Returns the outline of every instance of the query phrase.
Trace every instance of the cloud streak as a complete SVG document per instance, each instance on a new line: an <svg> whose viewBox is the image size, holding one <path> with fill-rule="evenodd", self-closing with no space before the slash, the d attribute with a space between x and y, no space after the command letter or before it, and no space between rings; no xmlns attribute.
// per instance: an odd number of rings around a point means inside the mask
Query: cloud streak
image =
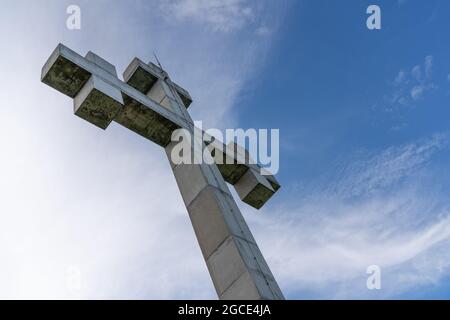
<svg viewBox="0 0 450 320"><path fill-rule="evenodd" d="M187 0L183 1L178 0L174 1L167 1L161 2L161 9L168 19L175 19L181 21L189 20L200 24L205 25L215 31L230 32L238 30L250 23L255 19L255 13L251 3L241 0Z"/></svg>
<svg viewBox="0 0 450 320"><path fill-rule="evenodd" d="M434 60L433 56L429 55L425 57L423 64L417 64L409 70L400 70L391 84L391 92L385 97L386 111L391 112L397 111L406 108L410 107L420 100L421 100L425 97L427 93L431 92L437 88L436 84L433 81L433 68Z"/></svg>
<svg viewBox="0 0 450 320"><path fill-rule="evenodd" d="M429 173L427 169L434 156L447 149L447 135L436 135L429 139L397 147L391 147L376 154L359 154L349 159L342 170L334 170L315 183L306 185L302 192L292 190L292 197L275 209L268 210L256 219L251 220L256 226L255 230L264 252L268 255L275 272L288 295L329 298L382 298L395 297L412 288L436 283L450 272L450 253L444 250L450 243L450 212L448 195L440 190L438 177ZM368 291L365 285L367 277L366 268L374 263L382 268L383 291L377 292Z"/></svg>

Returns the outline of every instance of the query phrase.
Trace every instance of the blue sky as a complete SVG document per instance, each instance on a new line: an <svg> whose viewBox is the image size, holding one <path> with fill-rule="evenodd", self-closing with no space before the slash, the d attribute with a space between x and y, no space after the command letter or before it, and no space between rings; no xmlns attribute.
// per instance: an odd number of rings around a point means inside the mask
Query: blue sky
<svg viewBox="0 0 450 320"><path fill-rule="evenodd" d="M0 12L0 34L8 45L1 60L3 74L0 115L0 195L0 259L7 262L0 266L0 298L215 298L215 293L170 168L161 149L115 124L104 132L72 115L72 101L39 82L41 67L59 41L83 55L90 49L117 66L119 75L135 55L145 61L152 60L154 50L173 79L191 92L195 103L189 108L195 120L203 120L204 127L233 128L280 128L280 192L259 212L239 203L287 299L355 299L448 298L450 294L450 188L449 151L450 45L448 41L450 2L441 0L355 1L251 1L243 0L209 1L195 0L177 1L47 1L16 1ZM65 28L66 9L69 4L78 4L82 11L82 29L74 31ZM375 264L382 268L382 290L366 290L366 267ZM381 6L382 29L371 31L366 28L366 9L371 3ZM68 285L75 269L82 283L76 290Z"/></svg>

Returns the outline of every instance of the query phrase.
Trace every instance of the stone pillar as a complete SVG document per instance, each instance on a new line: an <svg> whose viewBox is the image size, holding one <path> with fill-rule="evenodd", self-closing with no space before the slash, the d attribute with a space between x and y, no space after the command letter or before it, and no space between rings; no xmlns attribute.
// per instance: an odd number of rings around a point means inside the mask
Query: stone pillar
<svg viewBox="0 0 450 320"><path fill-rule="evenodd" d="M217 293L220 299L229 300L263 300L285 299L266 262L225 181L216 164L209 165L201 161L191 162L194 164L173 164L171 155L172 150L178 142L171 142L165 149L199 244ZM167 99L172 110L182 116L192 124L190 138L194 137L194 127L192 121L167 74L164 81L159 80L147 94L150 97L162 101ZM194 150L204 150L206 146L202 139L191 139L191 159L202 157L203 153L195 154Z"/></svg>
<svg viewBox="0 0 450 320"><path fill-rule="evenodd" d="M220 299L285 299L257 245L254 238L216 165L200 164L184 164L174 165L171 160L171 151L176 142L173 142L165 149L194 229L199 244L218 295Z"/></svg>

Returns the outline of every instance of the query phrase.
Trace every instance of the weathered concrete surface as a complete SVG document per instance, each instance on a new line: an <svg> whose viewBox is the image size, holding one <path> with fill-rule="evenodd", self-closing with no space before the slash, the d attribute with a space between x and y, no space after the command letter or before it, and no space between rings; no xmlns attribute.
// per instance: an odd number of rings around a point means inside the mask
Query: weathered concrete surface
<svg viewBox="0 0 450 320"><path fill-rule="evenodd" d="M98 66L104 70L108 72L115 77L117 77L117 72L115 66L110 63L96 54L90 51L86 54L85 58L90 61L94 63Z"/></svg>
<svg viewBox="0 0 450 320"><path fill-rule="evenodd" d="M63 55L64 48L60 44L54 51L43 68L41 81L54 88L60 92L72 98L74 98L91 76L91 73L76 63L70 60Z"/></svg>
<svg viewBox="0 0 450 320"><path fill-rule="evenodd" d="M175 144L171 143L166 148L166 153L183 199L187 208L196 236L218 295L222 299L285 299L260 251L253 236L231 194L217 165L199 164L173 164L171 154ZM206 146L203 139L197 140L193 139L191 146L191 153L194 154L194 149L203 150ZM185 115L182 109L178 108L179 115ZM266 187L271 188L270 183L266 180ZM195 135L191 129L191 136ZM170 78L167 82L170 86ZM171 92L166 92L168 96Z"/></svg>
<svg viewBox="0 0 450 320"><path fill-rule="evenodd" d="M164 72L159 67L152 63L146 64L139 59L135 57L133 60L123 73L124 81L142 93L147 94L156 82L159 79L164 78ZM180 86L174 83L173 82L174 87L181 98L185 107L188 108L192 102L192 99L188 91L184 89Z"/></svg>
<svg viewBox="0 0 450 320"><path fill-rule="evenodd" d="M172 169L190 217L195 233L218 295L222 299L283 299L282 293L260 251L253 236L229 191L216 165L199 164L199 165L172 164ZM170 162L171 144L165 149Z"/></svg>
<svg viewBox="0 0 450 320"><path fill-rule="evenodd" d="M248 164L243 163L239 162L234 152L230 149L222 142L208 137L207 140L208 140L207 147L209 151L212 155L224 179L229 183L233 185L242 177L249 168Z"/></svg>
<svg viewBox="0 0 450 320"><path fill-rule="evenodd" d="M63 45L58 45L44 66L42 72L42 81L50 86L72 98L76 96L93 74L97 76L122 92L124 107L113 120L140 135L164 147L170 143L171 133L178 128L190 128L189 122L184 119L188 116L185 112L184 116L177 115L176 110L162 106L148 96L149 92L157 81L165 76L162 70L153 64L147 65L135 58L124 73L124 77L129 84L124 83L117 78L115 72L115 67L100 57L91 52L84 58ZM208 147L215 147L222 152L225 158L232 158L232 164L223 163L218 165L219 170L226 181L231 184L236 184L249 168L260 169L256 164L242 163L237 160L236 154L220 142L216 141ZM188 92L182 88L172 83L184 104L187 108L186 101L192 102ZM268 175L267 178L275 191L279 189L279 184L273 176ZM99 127L104 127L107 121L102 121Z"/></svg>
<svg viewBox="0 0 450 320"><path fill-rule="evenodd" d="M91 53L84 58L64 46L59 45L43 68L41 78L44 83L75 99L75 110L87 120L101 127L105 127L111 119L158 144L165 147L174 175L185 203L201 249L218 295L222 299L283 299L283 295L257 245L255 240L229 190L218 166L214 164L177 165L172 163L170 155L174 144L169 137L175 128L184 128L193 133L194 129L192 120L186 110L187 105L185 99L189 94L183 89L172 83L167 74L154 65L149 65L148 69L135 79L140 63L135 62L135 66L127 69L129 74L126 78L133 86L124 83L117 78L114 67L106 61ZM264 182L257 176L245 177L250 170L260 170L256 165L236 162L236 166L225 169L228 181L242 185L243 193L250 194L252 189L245 185L246 179L250 181L247 185L262 184L267 188L279 185L273 177ZM156 92L161 93L162 101L167 98L170 103L170 110L155 101ZM159 73L160 76L150 84L147 72L154 75ZM193 146L206 147L203 141L195 140ZM152 92L152 86L159 83L158 91ZM233 159L237 155L230 153Z"/></svg>
<svg viewBox="0 0 450 320"><path fill-rule="evenodd" d="M233 143L226 145L219 141L208 137L208 149L212 154L223 177L226 181L234 186L242 201L257 209L259 209L271 198L280 187L278 181L264 169L259 167L251 157L248 152L240 146Z"/></svg>
<svg viewBox="0 0 450 320"><path fill-rule="evenodd" d="M96 63L84 58L68 48L59 44L42 69L42 74L41 78L43 82L72 98L78 94L93 74L105 83L121 92L124 104L123 111L118 113L113 120L152 141L164 147L170 143L172 131L183 126L189 128L189 123L175 113L160 105L148 97L127 84L119 80L115 75L111 74L110 69L104 66L102 62L96 61Z"/></svg>
<svg viewBox="0 0 450 320"><path fill-rule="evenodd" d="M239 196L242 201L259 210L273 195L275 191L270 183L269 183L268 179L252 168L248 170L239 180L234 186Z"/></svg>

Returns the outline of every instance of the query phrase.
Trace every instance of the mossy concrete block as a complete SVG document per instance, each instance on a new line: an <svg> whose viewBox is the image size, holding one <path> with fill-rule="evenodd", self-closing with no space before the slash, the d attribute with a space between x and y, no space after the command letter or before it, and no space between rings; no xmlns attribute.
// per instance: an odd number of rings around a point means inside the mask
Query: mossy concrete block
<svg viewBox="0 0 450 320"><path fill-rule="evenodd" d="M253 169L249 169L240 179L234 186L238 194L242 201L259 210L273 195L275 191L269 181L257 171Z"/></svg>
<svg viewBox="0 0 450 320"><path fill-rule="evenodd" d="M121 111L124 103L120 90L104 81L98 77L92 75L91 77L74 99L74 111L77 116L103 129L106 129L112 121Z"/></svg>

